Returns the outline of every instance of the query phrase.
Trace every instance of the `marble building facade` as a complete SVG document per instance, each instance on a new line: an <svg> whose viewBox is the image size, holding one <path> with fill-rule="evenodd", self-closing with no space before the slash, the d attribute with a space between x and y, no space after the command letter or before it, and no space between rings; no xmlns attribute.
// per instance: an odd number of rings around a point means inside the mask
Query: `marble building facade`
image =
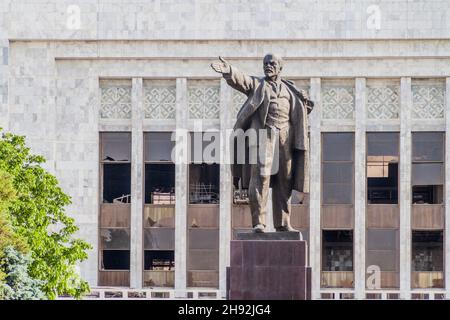
<svg viewBox="0 0 450 320"><path fill-rule="evenodd" d="M308 203L295 210L297 225L308 235L313 298L349 298L390 297L407 299L425 295L436 298L450 298L450 205L450 152L450 95L450 3L446 1L301 1L273 0L261 8L259 2L217 1L214 6L198 1L132 1L106 0L54 1L2 0L0 7L0 127L13 133L25 135L33 151L47 157L46 168L56 175L62 187L73 199L67 213L75 218L80 228L79 235L93 245L88 260L81 264L80 272L92 287L102 286L101 253L101 143L101 132L130 132L131 199L129 203L129 265L127 288L145 288L144 258L146 229L144 225L145 193L144 133L173 131L179 129L189 132L212 130L221 132L232 127L235 116L245 97L232 91L208 66L219 54L244 71L256 75L262 74L262 58L266 52L276 51L285 58L284 77L295 80L298 86L308 91L317 108L310 114L311 190ZM210 211L216 220L204 228L215 230L217 238L217 266L208 271L212 274L209 282L196 281L191 269L190 252L191 214L197 218L196 209L189 202L189 165L178 163L175 167L175 204L173 208L173 246L175 266L170 283L175 296L184 297L189 290L199 290L204 282L223 298L225 290L226 267L229 263L229 244L235 229L249 227L235 224L232 219L239 214L233 201L233 190L229 166L220 165L220 200ZM367 133L398 132L398 202L393 206L375 209L367 202ZM328 133L352 133L353 147L351 188L352 200L337 219L333 210L323 205L324 135ZM414 133L442 133L442 202L421 210L413 201ZM368 232L370 228L396 230L396 271L380 281L391 284L381 289L372 289L368 283ZM416 274L412 235L414 230L442 232L442 269L433 274ZM326 230L346 230L352 233L352 269L337 274L324 269L324 234ZM380 15L380 25L373 27L367 22L374 13L367 9L374 4ZM392 213L383 223L377 224L377 214ZM221 139L221 150L225 150L225 139Z"/></svg>

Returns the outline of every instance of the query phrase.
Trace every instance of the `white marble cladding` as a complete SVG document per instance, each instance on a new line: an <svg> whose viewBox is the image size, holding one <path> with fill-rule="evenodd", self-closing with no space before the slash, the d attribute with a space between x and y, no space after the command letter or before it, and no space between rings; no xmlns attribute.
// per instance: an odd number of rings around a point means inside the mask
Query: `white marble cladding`
<svg viewBox="0 0 450 320"><path fill-rule="evenodd" d="M176 80L144 80L144 115L146 119L175 119L176 101Z"/></svg>
<svg viewBox="0 0 450 320"><path fill-rule="evenodd" d="M219 81L211 80L188 80L188 101L189 119L218 119L220 114L220 85Z"/></svg>
<svg viewBox="0 0 450 320"><path fill-rule="evenodd" d="M399 93L400 88L398 82L386 79L368 80L367 83L366 97L367 101L366 106L367 110L366 114L368 119L377 119L381 120L392 119L399 119L400 106Z"/></svg>
<svg viewBox="0 0 450 320"><path fill-rule="evenodd" d="M322 1L313 0L229 1L224 0L208 1L182 0L157 1L101 0L1 0L0 5L0 35L6 31L11 38L44 39L162 39L166 38L179 39L232 38L236 39L277 38L327 39L334 38L368 38L375 39L398 38L450 38L450 2L445 0L344 0Z"/></svg>
<svg viewBox="0 0 450 320"><path fill-rule="evenodd" d="M101 101L100 106L100 118L107 119L131 119L131 113L132 109L131 105L131 81L127 80L100 80Z"/></svg>
<svg viewBox="0 0 450 320"><path fill-rule="evenodd" d="M354 84L350 81L328 80L330 81L324 81L322 89L322 119L340 120L341 119L350 120L354 119L355 107L355 99Z"/></svg>
<svg viewBox="0 0 450 320"><path fill-rule="evenodd" d="M426 79L414 79L412 83L413 104L412 111L412 119L444 119L445 103L445 84L444 80Z"/></svg>

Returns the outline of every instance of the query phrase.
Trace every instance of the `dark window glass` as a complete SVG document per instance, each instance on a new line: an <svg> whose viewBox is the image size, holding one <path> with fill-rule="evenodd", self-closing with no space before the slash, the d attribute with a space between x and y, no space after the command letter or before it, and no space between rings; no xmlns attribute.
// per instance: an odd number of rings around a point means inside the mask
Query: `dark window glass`
<svg viewBox="0 0 450 320"><path fill-rule="evenodd" d="M103 203L123 202L128 203L130 202L131 186L131 164L103 164Z"/></svg>
<svg viewBox="0 0 450 320"><path fill-rule="evenodd" d="M444 134L441 132L412 132L412 161L443 161L444 147Z"/></svg>
<svg viewBox="0 0 450 320"><path fill-rule="evenodd" d="M354 177L353 173L354 169L353 160L353 133L323 133L323 143L322 182L323 197L322 204L353 204L353 185Z"/></svg>
<svg viewBox="0 0 450 320"><path fill-rule="evenodd" d="M103 228L105 229L100 229L100 233L102 242L102 249L116 249L125 250L130 249L130 233L129 229L121 228L113 229L109 229Z"/></svg>
<svg viewBox="0 0 450 320"><path fill-rule="evenodd" d="M188 270L218 270L219 266L219 254L218 250L192 250L189 252L188 263Z"/></svg>
<svg viewBox="0 0 450 320"><path fill-rule="evenodd" d="M444 134L441 132L414 132L412 135L412 157L413 159L411 176L412 182L412 202L418 204L434 204L443 203L444 169Z"/></svg>
<svg viewBox="0 0 450 320"><path fill-rule="evenodd" d="M353 204L353 184L335 183L323 183L323 204Z"/></svg>
<svg viewBox="0 0 450 320"><path fill-rule="evenodd" d="M144 230L144 250L174 250L175 246L175 234L173 228L148 228Z"/></svg>
<svg viewBox="0 0 450 320"><path fill-rule="evenodd" d="M444 259L443 231L412 231L412 265L413 271L443 271Z"/></svg>
<svg viewBox="0 0 450 320"><path fill-rule="evenodd" d="M323 147L323 161L353 161L354 137L353 139L354 133L323 133L323 141L322 139Z"/></svg>
<svg viewBox="0 0 450 320"><path fill-rule="evenodd" d="M427 186L413 186L412 191L413 195L412 196L412 200L414 204L442 204L444 199L443 194L443 186L441 185L435 186L429 185Z"/></svg>
<svg viewBox="0 0 450 320"><path fill-rule="evenodd" d="M425 185L442 185L444 182L444 167L443 163L414 163L412 166L412 186L420 185L424 186Z"/></svg>
<svg viewBox="0 0 450 320"><path fill-rule="evenodd" d="M162 204L174 204L175 200L175 164L145 164L145 203Z"/></svg>
<svg viewBox="0 0 450 320"><path fill-rule="evenodd" d="M368 156L398 156L399 152L399 134L391 132L378 132L374 133L367 133L367 144Z"/></svg>
<svg viewBox="0 0 450 320"><path fill-rule="evenodd" d="M322 271L353 271L353 232L350 230L323 230L322 251L323 256L322 261Z"/></svg>
<svg viewBox="0 0 450 320"><path fill-rule="evenodd" d="M353 178L353 163L349 162L327 162L323 164L323 183L331 183L352 184Z"/></svg>
<svg viewBox="0 0 450 320"><path fill-rule="evenodd" d="M174 270L175 266L174 255L174 250L144 250L144 270Z"/></svg>
<svg viewBox="0 0 450 320"><path fill-rule="evenodd" d="M189 229L189 249L219 249L219 229Z"/></svg>
<svg viewBox="0 0 450 320"><path fill-rule="evenodd" d="M102 250L102 270L130 270L130 250Z"/></svg>
<svg viewBox="0 0 450 320"><path fill-rule="evenodd" d="M219 229L188 229L188 236L189 241L188 270L218 270L219 262Z"/></svg>
<svg viewBox="0 0 450 320"><path fill-rule="evenodd" d="M367 229L367 253L366 264L367 266L374 265L379 266L382 271L393 271L391 272L399 271L399 237L398 230L386 229Z"/></svg>
<svg viewBox="0 0 450 320"><path fill-rule="evenodd" d="M189 164L189 198L191 204L206 203L219 203L220 177L220 168L218 164Z"/></svg>
<svg viewBox="0 0 450 320"><path fill-rule="evenodd" d="M102 155L101 157L102 161L131 161L131 133L125 132L105 132L101 134Z"/></svg>
<svg viewBox="0 0 450 320"><path fill-rule="evenodd" d="M175 146L175 141L171 141L172 132L152 132L144 134L145 152L145 161L172 161L171 157L172 151Z"/></svg>

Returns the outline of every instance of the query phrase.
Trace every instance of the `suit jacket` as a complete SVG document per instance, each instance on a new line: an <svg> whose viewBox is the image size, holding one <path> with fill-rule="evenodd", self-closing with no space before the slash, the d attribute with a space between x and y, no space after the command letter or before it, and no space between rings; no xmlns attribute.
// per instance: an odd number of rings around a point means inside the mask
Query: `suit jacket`
<svg viewBox="0 0 450 320"><path fill-rule="evenodd" d="M293 129L293 181L292 189L302 192L309 193L309 160L308 119L307 115L312 111L314 105L295 85L292 81L282 79L288 90L291 97L290 120L291 130ZM246 101L238 112L234 130L242 129L244 133L249 127L257 130L265 127L265 123L269 105L270 91L270 87L264 77L256 77L246 75L231 65L231 71L223 75L228 84L235 89L243 93L248 97ZM235 183L240 179L244 188L248 187L250 176L250 164L237 164L236 154L237 146L236 142L238 139L235 135L231 141L235 159L232 163L232 171ZM246 153L250 146L246 145Z"/></svg>

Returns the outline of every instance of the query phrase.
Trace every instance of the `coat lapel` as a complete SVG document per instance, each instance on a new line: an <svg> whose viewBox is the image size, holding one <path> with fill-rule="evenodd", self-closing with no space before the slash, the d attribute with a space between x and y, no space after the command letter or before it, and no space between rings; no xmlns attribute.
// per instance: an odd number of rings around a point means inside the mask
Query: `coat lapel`
<svg viewBox="0 0 450 320"><path fill-rule="evenodd" d="M235 123L234 129L246 129L249 120L252 115L258 108L263 102L266 96L265 91L266 88L264 78L260 78L259 84L257 88L253 94L249 97L240 110L237 115L236 125Z"/></svg>

